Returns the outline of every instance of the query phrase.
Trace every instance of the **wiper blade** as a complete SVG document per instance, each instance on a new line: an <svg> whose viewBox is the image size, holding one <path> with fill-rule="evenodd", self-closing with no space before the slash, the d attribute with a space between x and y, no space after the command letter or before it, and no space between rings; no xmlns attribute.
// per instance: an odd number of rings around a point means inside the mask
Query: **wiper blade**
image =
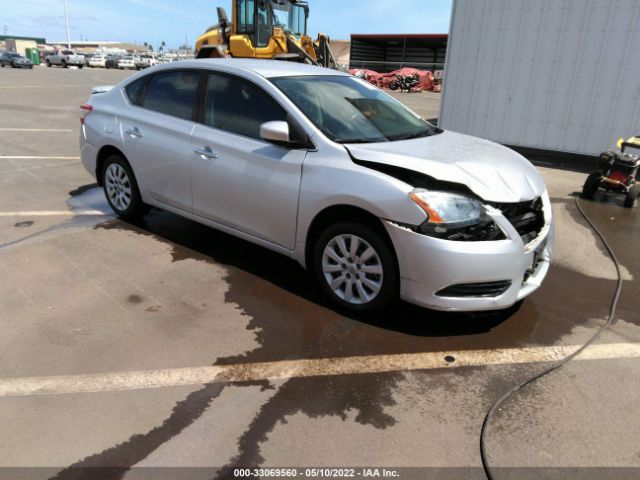
<svg viewBox="0 0 640 480"><path fill-rule="evenodd" d="M390 137L388 138L392 141L406 140L418 138L427 137L433 135L433 133L430 129L425 131L411 134L395 136L396 137Z"/></svg>
<svg viewBox="0 0 640 480"><path fill-rule="evenodd" d="M339 138L333 140L337 143L344 144L354 144L371 143L375 143L386 142L389 140L385 139L343 139Z"/></svg>

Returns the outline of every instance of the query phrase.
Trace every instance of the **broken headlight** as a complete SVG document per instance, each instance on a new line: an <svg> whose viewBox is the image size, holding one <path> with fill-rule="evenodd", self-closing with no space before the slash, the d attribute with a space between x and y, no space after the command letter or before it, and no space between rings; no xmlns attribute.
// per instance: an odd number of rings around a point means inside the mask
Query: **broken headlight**
<svg viewBox="0 0 640 480"><path fill-rule="evenodd" d="M439 191L432 191L424 189L416 189L411 192L410 197L427 215L427 220L417 228L418 232L434 237L454 241L483 241L505 239L504 234L487 213L481 202L469 196L459 193Z"/></svg>

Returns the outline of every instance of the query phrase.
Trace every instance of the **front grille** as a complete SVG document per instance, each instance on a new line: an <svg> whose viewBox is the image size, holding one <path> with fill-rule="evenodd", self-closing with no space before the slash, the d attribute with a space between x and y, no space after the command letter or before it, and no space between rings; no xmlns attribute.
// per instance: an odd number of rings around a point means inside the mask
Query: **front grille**
<svg viewBox="0 0 640 480"><path fill-rule="evenodd" d="M545 223L542 199L538 197L536 200L517 203L488 203L493 207L499 209L510 222L521 237L524 244L526 245L536 238L543 228Z"/></svg>
<svg viewBox="0 0 640 480"><path fill-rule="evenodd" d="M459 284L447 287L437 292L435 296L446 297L496 297L501 295L508 290L512 283L511 281L498 281L496 282L477 283L467 284Z"/></svg>

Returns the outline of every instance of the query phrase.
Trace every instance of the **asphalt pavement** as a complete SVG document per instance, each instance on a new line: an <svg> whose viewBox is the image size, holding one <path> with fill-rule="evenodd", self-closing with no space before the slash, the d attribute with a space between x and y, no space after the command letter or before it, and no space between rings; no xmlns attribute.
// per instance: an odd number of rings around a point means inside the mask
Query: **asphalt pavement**
<svg viewBox="0 0 640 480"><path fill-rule="evenodd" d="M587 175L548 166L539 168L548 185L557 222L557 257L542 288L518 306L500 313L444 314L401 303L382 316L347 317L328 306L307 274L290 259L155 208L136 224L114 218L99 187L80 164L78 150L79 106L87 100L92 86L118 83L132 72L86 68L82 70L37 67L32 70L0 69L0 426L0 479L243 478L237 468L297 468L298 478L311 477L317 467L353 468L355 478L376 478L374 473L406 479L485 479L480 463L479 434L485 411L506 389L581 345L605 322L616 281L615 271L606 251L577 211L574 201ZM615 323L585 355L513 396L490 422L487 440L489 458L500 479L582 478L639 478L640 470L638 397L640 393L640 289L635 279L640 273L638 210L623 209L619 199L600 196L594 202L584 201L584 208L608 238L620 260L625 285ZM438 116L438 94L394 94L428 118Z"/></svg>

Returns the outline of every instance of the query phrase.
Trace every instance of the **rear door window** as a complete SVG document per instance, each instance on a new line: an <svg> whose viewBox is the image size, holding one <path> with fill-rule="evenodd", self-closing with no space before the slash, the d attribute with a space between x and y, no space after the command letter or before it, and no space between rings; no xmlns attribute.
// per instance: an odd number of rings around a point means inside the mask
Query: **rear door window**
<svg viewBox="0 0 640 480"><path fill-rule="evenodd" d="M261 88L254 84L238 77L214 74L210 74L208 79L203 116L203 120L206 125L233 133L260 140L260 127L263 123L271 121L287 121L287 113L270 95Z"/></svg>
<svg viewBox="0 0 640 480"><path fill-rule="evenodd" d="M170 72L162 73L153 76L146 87L142 106L150 110L187 120L192 120L193 116L198 85L201 75L198 71L174 71Z"/></svg>

